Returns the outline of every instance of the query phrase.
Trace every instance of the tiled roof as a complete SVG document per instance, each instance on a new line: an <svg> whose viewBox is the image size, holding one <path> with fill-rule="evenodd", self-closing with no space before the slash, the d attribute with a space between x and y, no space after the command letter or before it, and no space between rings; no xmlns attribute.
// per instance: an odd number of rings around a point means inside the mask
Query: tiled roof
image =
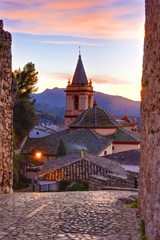
<svg viewBox="0 0 160 240"><path fill-rule="evenodd" d="M123 167L118 163L112 160L104 158L105 157L99 157L88 154L87 154L85 158L84 159L90 162L102 167L105 169L109 170L110 172L115 174L119 176L126 176L127 174ZM83 159L80 155L81 154L73 154L71 155L70 155L62 157L52 160L47 161L44 165L44 166L41 173L40 171L40 175L45 172L47 172L64 166L81 160L82 159Z"/></svg>
<svg viewBox="0 0 160 240"><path fill-rule="evenodd" d="M97 137L92 130L88 129L79 129L81 130L72 131L68 134L63 137L62 139L67 149L67 151L69 154L74 153L81 150L82 148L86 149L88 153L95 154L95 155L99 153L100 151L105 150L103 149L111 144L111 140L109 139L108 138L106 142L106 138L102 136Z"/></svg>
<svg viewBox="0 0 160 240"><path fill-rule="evenodd" d="M106 138L110 139L114 142L138 142L136 143L140 142L140 134L137 132L133 132L122 129L117 129L115 133L113 134L107 135Z"/></svg>
<svg viewBox="0 0 160 240"><path fill-rule="evenodd" d="M82 61L81 56L80 54L79 57L76 68L72 81L72 85L83 84L81 85L85 84L88 84L87 76L86 75Z"/></svg>
<svg viewBox="0 0 160 240"><path fill-rule="evenodd" d="M102 109L96 105L92 108L90 108L80 114L70 126L72 128L81 128L85 127L92 128L99 128L97 127L106 128L116 128L121 126L111 114Z"/></svg>
<svg viewBox="0 0 160 240"><path fill-rule="evenodd" d="M122 120L129 123L134 123L135 125L135 122L126 114L125 116L120 119Z"/></svg>
<svg viewBox="0 0 160 240"><path fill-rule="evenodd" d="M138 149L134 150L131 150L117 153L111 154L106 156L106 158L111 159L121 164L122 165L126 165L139 166L140 164L140 150Z"/></svg>
<svg viewBox="0 0 160 240"><path fill-rule="evenodd" d="M111 144L111 140L99 135L99 136L89 129L81 129L79 130L67 130L61 131L45 137L37 139L28 139L23 148L22 151L23 154L33 154L37 149L42 151L45 154L53 155L57 155L57 151L59 144L61 138L67 150L67 154L71 154L79 152L83 149L86 149L87 152L93 154L97 154L103 150L108 146Z"/></svg>
<svg viewBox="0 0 160 240"><path fill-rule="evenodd" d="M22 154L32 154L37 150L39 150L43 152L43 154L56 155L57 155L58 145L59 147L60 138L63 138L61 137L69 132L69 130L64 130L59 132L58 132L51 134L51 135L40 138L31 138L27 139L27 140L22 149Z"/></svg>
<svg viewBox="0 0 160 240"><path fill-rule="evenodd" d="M126 127L132 127L136 124L134 123L127 122L121 119L116 119L116 120L121 126Z"/></svg>

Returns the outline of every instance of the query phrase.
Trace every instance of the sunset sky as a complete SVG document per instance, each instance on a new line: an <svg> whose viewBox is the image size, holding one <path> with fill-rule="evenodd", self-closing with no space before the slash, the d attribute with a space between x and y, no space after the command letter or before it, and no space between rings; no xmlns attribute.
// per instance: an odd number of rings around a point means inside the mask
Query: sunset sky
<svg viewBox="0 0 160 240"><path fill-rule="evenodd" d="M79 46L80 44L82 58L88 78L93 80L94 90L113 95L119 95L136 100L140 100L140 87L142 67L144 24L144 0L81 0L77 1L73 0L0 0L0 19L4 19L5 30L11 31L13 38L13 69L24 66L27 62L31 61L35 64L39 74L38 91L40 92L47 88L60 87L65 87L69 78L72 78L78 58Z"/></svg>

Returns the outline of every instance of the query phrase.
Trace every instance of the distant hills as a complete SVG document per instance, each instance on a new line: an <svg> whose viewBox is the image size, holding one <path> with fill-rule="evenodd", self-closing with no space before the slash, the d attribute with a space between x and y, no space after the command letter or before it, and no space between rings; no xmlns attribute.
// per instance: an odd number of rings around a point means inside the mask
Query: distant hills
<svg viewBox="0 0 160 240"><path fill-rule="evenodd" d="M97 101L100 107L108 111L113 115L117 117L121 117L127 113L129 116L134 117L140 118L140 103L139 101L135 101L119 96L114 96L106 94L99 92L95 92L94 97ZM36 101L36 109L44 111L59 117L64 118L66 100L65 95L64 89L62 88L54 88L52 89L47 89L43 92L38 94L33 94L33 97Z"/></svg>

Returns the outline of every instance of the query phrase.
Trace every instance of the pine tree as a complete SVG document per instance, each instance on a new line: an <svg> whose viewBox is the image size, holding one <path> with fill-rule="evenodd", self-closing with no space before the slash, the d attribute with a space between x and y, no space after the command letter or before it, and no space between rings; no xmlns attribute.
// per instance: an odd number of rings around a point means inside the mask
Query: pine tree
<svg viewBox="0 0 160 240"><path fill-rule="evenodd" d="M12 75L13 77L13 82L15 86L16 90L16 94L14 104L13 110L14 122L14 133L18 141L23 139L30 131L34 126L36 122L37 118L34 106L35 101L31 99L31 94L36 92L37 90L36 84L38 80L38 73L35 68L35 66L33 63L29 62L24 66L22 70L19 68L20 69L14 71Z"/></svg>
<svg viewBox="0 0 160 240"><path fill-rule="evenodd" d="M67 153L64 143L62 140L63 139L60 139L58 148L57 153L58 156L65 156Z"/></svg>
<svg viewBox="0 0 160 240"><path fill-rule="evenodd" d="M13 74L13 80L16 85L16 98L22 99L26 98L29 99L31 94L36 92L37 91L37 87L35 86L38 80L38 73L35 68L35 66L32 62L28 62L23 68L23 70L19 69L14 71Z"/></svg>

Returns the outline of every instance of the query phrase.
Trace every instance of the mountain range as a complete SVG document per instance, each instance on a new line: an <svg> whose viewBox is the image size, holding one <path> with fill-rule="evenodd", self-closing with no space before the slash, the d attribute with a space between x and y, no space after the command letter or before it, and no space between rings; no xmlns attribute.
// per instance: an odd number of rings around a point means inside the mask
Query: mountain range
<svg viewBox="0 0 160 240"><path fill-rule="evenodd" d="M131 117L135 118L136 116L139 121L140 115L140 103L139 101L135 101L119 96L115 96L106 94L99 92L94 92L94 97L98 103L99 106L109 112L113 115L117 117L121 117L127 114ZM64 118L65 110L65 106L66 102L65 93L63 88L55 88L51 89L47 89L41 93L31 95L36 101L36 109L39 110L52 114L59 117L63 119Z"/></svg>

